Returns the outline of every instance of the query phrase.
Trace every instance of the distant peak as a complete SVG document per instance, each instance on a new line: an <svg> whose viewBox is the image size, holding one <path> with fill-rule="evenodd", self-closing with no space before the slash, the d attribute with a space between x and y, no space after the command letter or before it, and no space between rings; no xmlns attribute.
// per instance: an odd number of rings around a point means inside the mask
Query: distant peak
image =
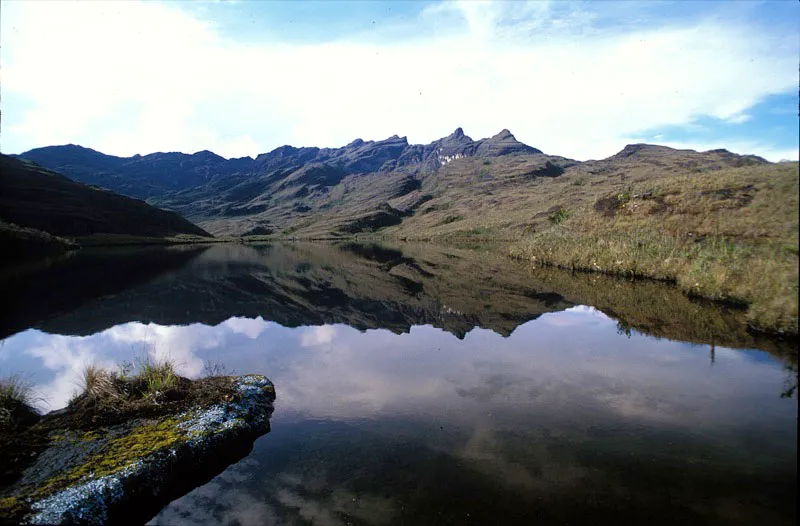
<svg viewBox="0 0 800 526"><path fill-rule="evenodd" d="M492 139L497 140L516 140L516 139L512 133L507 129L503 129L496 135L492 137Z"/></svg>
<svg viewBox="0 0 800 526"><path fill-rule="evenodd" d="M358 147L364 144L364 142L361 138L357 138L348 144L347 143L346 147Z"/></svg>
<svg viewBox="0 0 800 526"><path fill-rule="evenodd" d="M399 142L404 144L408 144L407 137L405 136L401 137L397 135L392 135L392 136L388 138L384 141L378 141L381 142Z"/></svg>
<svg viewBox="0 0 800 526"><path fill-rule="evenodd" d="M614 157L627 157L642 153L662 151L668 151L673 149L668 147L643 143L627 144L621 151L617 153Z"/></svg>
<svg viewBox="0 0 800 526"><path fill-rule="evenodd" d="M67 150L90 151L95 151L93 149L79 145L71 143L65 145L52 147L55 148L59 148Z"/></svg>
<svg viewBox="0 0 800 526"><path fill-rule="evenodd" d="M223 159L222 157L209 150L204 150L194 153L193 156L203 158L219 159Z"/></svg>
<svg viewBox="0 0 800 526"><path fill-rule="evenodd" d="M472 139L466 136L462 128L458 127L449 135L438 140L447 144L451 144L463 145L461 144L472 142Z"/></svg>

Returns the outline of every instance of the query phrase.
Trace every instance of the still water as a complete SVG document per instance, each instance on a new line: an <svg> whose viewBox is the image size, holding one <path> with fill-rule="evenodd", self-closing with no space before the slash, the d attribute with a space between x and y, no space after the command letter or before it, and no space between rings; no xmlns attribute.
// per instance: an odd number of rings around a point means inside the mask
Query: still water
<svg viewBox="0 0 800 526"><path fill-rule="evenodd" d="M278 392L270 433L257 440L251 454L206 484L170 504L151 520L155 524L458 524L605 523L794 524L796 520L797 356L793 344L756 337L746 331L742 313L694 302L665 286L524 268L491 251L424 246L332 245L308 244L96 251L37 266L9 269L0 278L6 302L1 330L0 371L26 374L41 395L43 411L63 407L77 388L82 368L90 363L111 367L142 354L172 358L183 376L198 377L210 370L268 375Z"/></svg>

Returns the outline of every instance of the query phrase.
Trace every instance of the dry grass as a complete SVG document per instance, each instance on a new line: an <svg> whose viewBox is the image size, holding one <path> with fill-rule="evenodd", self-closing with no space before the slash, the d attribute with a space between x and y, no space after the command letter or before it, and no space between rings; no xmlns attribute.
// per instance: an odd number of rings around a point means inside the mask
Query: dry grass
<svg viewBox="0 0 800 526"><path fill-rule="evenodd" d="M526 175L539 161L527 156L496 158L488 168L478 159L461 159L441 168L435 177L424 181L420 192L433 196L399 225L381 230L382 236L450 243L466 240L511 242L511 255L545 265L672 281L690 295L747 304L750 327L761 330L797 333L798 257L798 163L762 164L726 159L713 152L656 151L637 157L583 163L554 178L539 177L526 180Z"/></svg>
<svg viewBox="0 0 800 526"><path fill-rule="evenodd" d="M591 206L585 199L566 220L530 232L511 248L512 255L530 260L534 264L548 264L568 268L674 281L687 293L708 298L747 304L750 325L758 329L797 332L798 306L798 186L797 163L728 169L686 176L651 178L596 195Z"/></svg>
<svg viewBox="0 0 800 526"><path fill-rule="evenodd" d="M110 370L94 365L85 366L82 376L82 392L69 401L71 406L80 406L97 408L101 411L123 411L125 407L145 402L157 404L169 397L170 392L178 388L180 379L175 370L175 363L169 359L159 360L144 357L120 365L119 370Z"/></svg>
<svg viewBox="0 0 800 526"><path fill-rule="evenodd" d="M0 378L0 431L11 430L35 422L38 417L38 412L34 409L34 405L39 399L35 393L30 382L17 375Z"/></svg>
<svg viewBox="0 0 800 526"><path fill-rule="evenodd" d="M32 405L34 401L32 386L17 375L13 375L5 378L0 378L0 407L6 408L16 404Z"/></svg>
<svg viewBox="0 0 800 526"><path fill-rule="evenodd" d="M95 365L87 365L84 370L82 377L83 391L87 397L94 399L100 399L110 397L118 398L123 394L117 385L118 375L114 372L106 370Z"/></svg>

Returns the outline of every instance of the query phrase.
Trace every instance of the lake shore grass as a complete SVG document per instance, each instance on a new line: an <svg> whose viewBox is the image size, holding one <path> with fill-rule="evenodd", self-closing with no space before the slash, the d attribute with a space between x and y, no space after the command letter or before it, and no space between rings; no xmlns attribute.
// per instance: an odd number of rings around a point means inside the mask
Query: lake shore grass
<svg viewBox="0 0 800 526"><path fill-rule="evenodd" d="M797 163L765 167L758 171L744 168L643 182L617 192L596 196L594 203L571 209L562 208L551 213L548 224L525 235L508 249L511 256L529 261L532 266L549 265L575 270L606 273L636 279L646 278L672 282L689 295L747 306L748 321L752 329L769 332L798 334L798 186Z"/></svg>
<svg viewBox="0 0 800 526"><path fill-rule="evenodd" d="M530 261L531 266L550 265L570 270L596 272L636 279L650 279L674 283L688 295L747 307L748 324L758 331L798 334L797 256L783 246L774 244L748 245L722 238L705 239L699 242L682 242L661 234L641 232L601 236L563 230L545 233L516 244L509 249L509 254L513 257Z"/></svg>

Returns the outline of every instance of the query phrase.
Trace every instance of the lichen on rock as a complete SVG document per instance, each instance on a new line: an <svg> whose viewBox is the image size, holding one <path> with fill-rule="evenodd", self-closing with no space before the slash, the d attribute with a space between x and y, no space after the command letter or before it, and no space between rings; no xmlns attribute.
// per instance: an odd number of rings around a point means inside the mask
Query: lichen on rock
<svg viewBox="0 0 800 526"><path fill-rule="evenodd" d="M185 407L181 412L151 417L135 418L107 428L93 429L87 432L63 429L51 431L49 445L25 471L17 482L0 494L0 518L14 518L29 524L78 523L97 524L121 519L128 522L135 517L145 521L167 503L213 477L228 465L249 453L255 438L269 431L269 424L275 392L273 384L263 375L247 375L231 379L230 387L217 403Z"/></svg>

